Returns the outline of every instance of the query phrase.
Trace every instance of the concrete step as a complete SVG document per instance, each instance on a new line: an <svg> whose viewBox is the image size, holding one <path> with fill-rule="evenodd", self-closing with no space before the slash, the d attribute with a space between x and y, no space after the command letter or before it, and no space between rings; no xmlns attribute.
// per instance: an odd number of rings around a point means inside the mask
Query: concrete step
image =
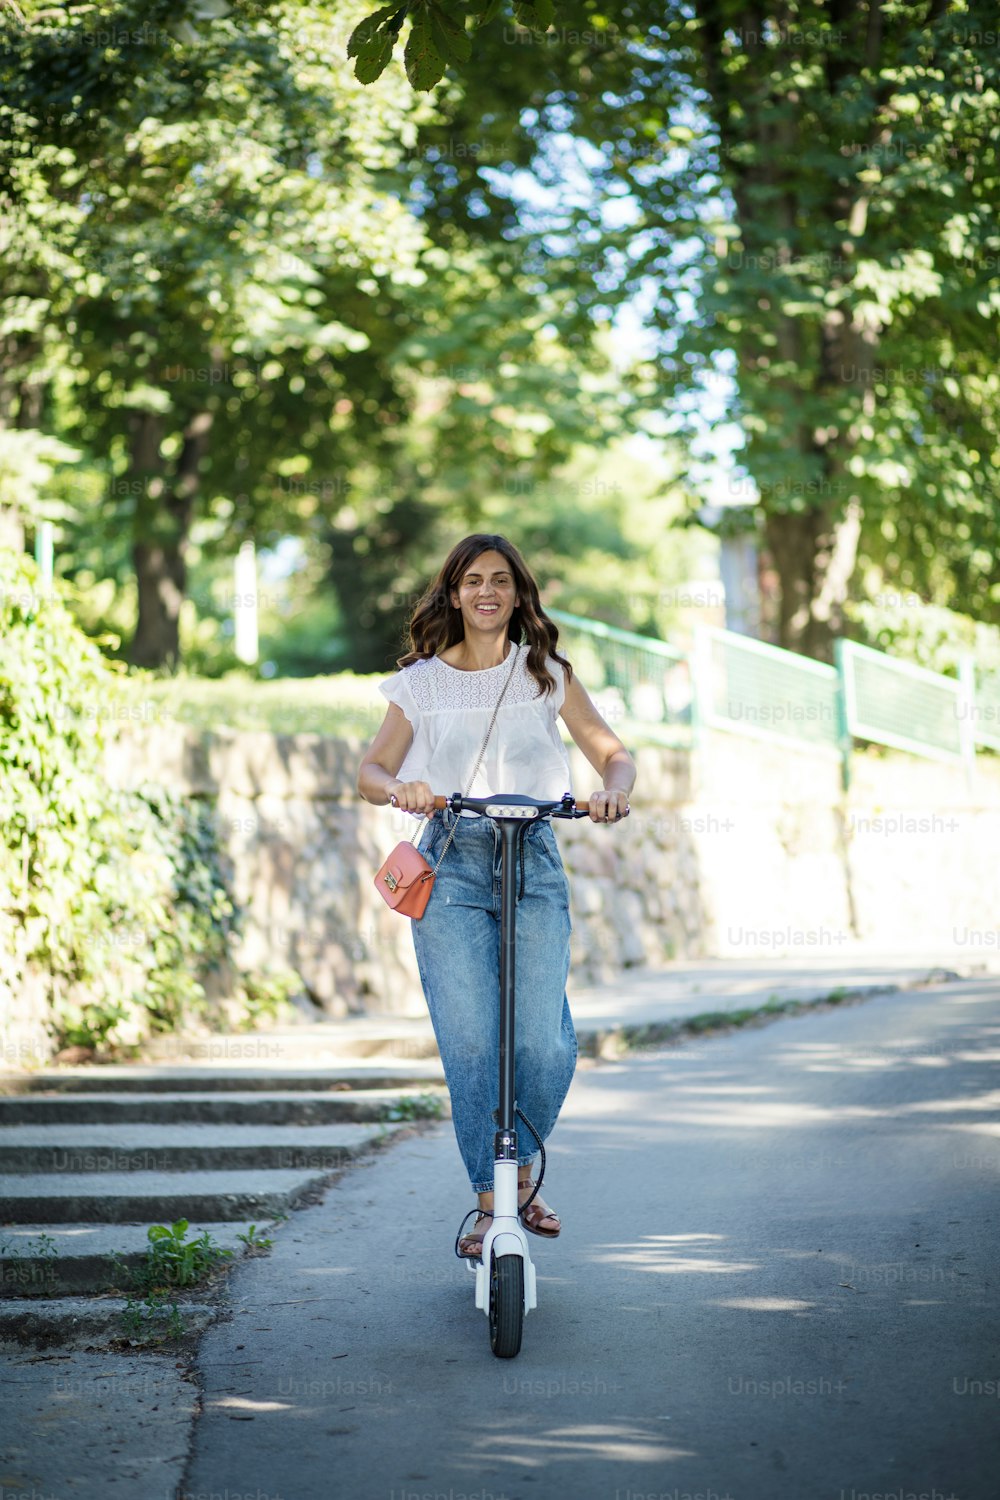
<svg viewBox="0 0 1000 1500"><path fill-rule="evenodd" d="M387 1126L368 1124L345 1124L298 1126L200 1123L182 1124L81 1124L69 1123L8 1126L0 1137L0 1173L51 1173L56 1180L87 1174L224 1172L255 1168L264 1173L276 1170L337 1170L377 1142Z"/></svg>
<svg viewBox="0 0 1000 1500"><path fill-rule="evenodd" d="M205 1092L189 1091L118 1092L98 1093L90 1090L0 1095L0 1127L71 1122L82 1124L111 1124L138 1121L154 1124L213 1122L219 1124L290 1125L315 1126L326 1124L447 1116L450 1112L449 1095L441 1082L432 1081L409 1088L352 1088L341 1091L295 1089Z"/></svg>
<svg viewBox="0 0 1000 1500"><path fill-rule="evenodd" d="M185 1064L155 1066L116 1064L69 1067L52 1067L33 1074L12 1071L0 1072L0 1095L8 1096L41 1093L130 1092L282 1091L341 1092L352 1090L419 1088L444 1081L440 1060L398 1066L384 1062L368 1067L350 1066L319 1068L313 1060L298 1067L220 1067L214 1064Z"/></svg>
<svg viewBox="0 0 1000 1500"><path fill-rule="evenodd" d="M0 1302L0 1347L22 1347L26 1345L42 1348L56 1346L61 1350L107 1345L123 1339L134 1340L136 1335L128 1332L124 1319L128 1299L111 1297L82 1298L20 1299ZM220 1309L208 1302L189 1302L178 1299L177 1310L187 1332L203 1332L219 1315ZM155 1319L144 1324L138 1340L163 1337L165 1320Z"/></svg>
<svg viewBox="0 0 1000 1500"><path fill-rule="evenodd" d="M35 1223L0 1229L0 1296L5 1298L54 1297L119 1290L128 1291L132 1284L116 1265L117 1260L133 1271L145 1261L149 1245L146 1224L67 1224ZM207 1231L216 1245L234 1252L227 1264L243 1255L247 1248L238 1234L249 1232L251 1223L202 1221L190 1224L186 1237L191 1241ZM255 1226L259 1238L273 1237L275 1226L259 1223Z"/></svg>
<svg viewBox="0 0 1000 1500"><path fill-rule="evenodd" d="M348 1059L380 1058L404 1064L438 1057L437 1046L430 1018L426 1013L419 1017L377 1016L356 1016L333 1022L307 1024L243 1034L218 1033L205 1038L175 1033L149 1039L143 1045L142 1054L144 1062L211 1062L224 1066L267 1059L271 1066L281 1067L303 1062L312 1067L339 1064Z"/></svg>
<svg viewBox="0 0 1000 1500"><path fill-rule="evenodd" d="M248 1220L260 1221L279 1216L310 1200L329 1180L332 1168L305 1169L162 1172L148 1171L0 1175L0 1204L7 1223L169 1223L178 1219L223 1221Z"/></svg>

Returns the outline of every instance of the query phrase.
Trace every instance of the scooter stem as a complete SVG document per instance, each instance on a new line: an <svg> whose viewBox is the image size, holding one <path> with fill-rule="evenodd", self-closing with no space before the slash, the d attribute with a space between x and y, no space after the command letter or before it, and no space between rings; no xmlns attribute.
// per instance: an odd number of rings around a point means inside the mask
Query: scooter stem
<svg viewBox="0 0 1000 1500"><path fill-rule="evenodd" d="M515 1005L514 994L515 972L515 932L516 914L515 889L516 839L524 834L524 825L502 820L499 824L502 845L501 880L499 1058L499 1094L498 1127L495 1139L495 1159L497 1163L517 1160L517 1139L515 1115Z"/></svg>

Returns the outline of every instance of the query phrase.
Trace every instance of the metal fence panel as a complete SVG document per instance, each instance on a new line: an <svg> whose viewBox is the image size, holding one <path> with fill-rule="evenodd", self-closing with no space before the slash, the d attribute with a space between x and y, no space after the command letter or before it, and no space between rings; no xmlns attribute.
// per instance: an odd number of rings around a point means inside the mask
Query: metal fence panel
<svg viewBox="0 0 1000 1500"><path fill-rule="evenodd" d="M686 654L664 642L553 608L545 611L560 628L560 644L608 723L633 723L671 743L689 739L692 716L692 688L690 663Z"/></svg>
<svg viewBox="0 0 1000 1500"><path fill-rule="evenodd" d="M970 714L973 738L976 743L1000 753L1000 674L979 674L975 681L973 705L963 704L963 711Z"/></svg>
<svg viewBox="0 0 1000 1500"><path fill-rule="evenodd" d="M977 745L1000 752L1000 673L973 675L971 658L963 660L957 681L844 638L836 640L836 667L728 630L698 625L693 651L688 654L661 641L558 610L547 611L560 627L560 641L608 722L635 726L668 743L687 743L693 729L702 726L843 757L847 776L852 738L863 739L926 757L972 764Z"/></svg>
<svg viewBox="0 0 1000 1500"><path fill-rule="evenodd" d="M845 639L840 644L848 731L854 736L932 758L949 760L962 759L965 753L960 714L962 691L958 681Z"/></svg>
<svg viewBox="0 0 1000 1500"><path fill-rule="evenodd" d="M840 755L839 679L836 668L736 633L711 627L701 627L696 634L698 720L707 726L778 743L786 743L832 755Z"/></svg>

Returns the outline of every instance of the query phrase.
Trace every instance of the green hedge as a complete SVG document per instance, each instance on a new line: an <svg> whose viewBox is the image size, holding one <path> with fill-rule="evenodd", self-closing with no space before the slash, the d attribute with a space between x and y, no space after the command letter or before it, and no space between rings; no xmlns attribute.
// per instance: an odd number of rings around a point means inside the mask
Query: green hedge
<svg viewBox="0 0 1000 1500"><path fill-rule="evenodd" d="M174 1028L186 1015L206 1010L205 980L211 967L224 963L238 917L207 809L183 802L154 784L126 792L107 783L104 753L126 715L123 667L107 660L80 630L56 593L41 591L35 565L27 555L0 549L0 997L10 1002L31 971L42 973L49 987L51 1030L57 1045L77 1044L107 1051L139 1042L150 1033Z"/></svg>

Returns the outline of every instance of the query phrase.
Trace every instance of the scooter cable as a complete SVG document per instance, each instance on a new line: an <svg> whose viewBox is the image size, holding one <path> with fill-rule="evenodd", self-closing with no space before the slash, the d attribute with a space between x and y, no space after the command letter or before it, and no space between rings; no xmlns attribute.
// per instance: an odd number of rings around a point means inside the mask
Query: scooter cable
<svg viewBox="0 0 1000 1500"><path fill-rule="evenodd" d="M534 1127L519 1106L515 1106L515 1112L521 1119L538 1144L541 1162L539 1175L533 1191L525 1203L518 1208L519 1218L534 1200L541 1188L544 1179L546 1159L544 1144ZM492 1211L473 1208L464 1216L456 1235L454 1251L456 1258L468 1262L475 1258L462 1255L459 1249L459 1243L466 1224L473 1215L493 1218Z"/></svg>
<svg viewBox="0 0 1000 1500"><path fill-rule="evenodd" d="M522 1120L538 1144L540 1155L540 1172L533 1191L523 1205L519 1206L518 1213L519 1217L523 1215L540 1191L544 1179L546 1159L546 1155L544 1145L538 1133L519 1107L515 1105L515 1112Z"/></svg>

